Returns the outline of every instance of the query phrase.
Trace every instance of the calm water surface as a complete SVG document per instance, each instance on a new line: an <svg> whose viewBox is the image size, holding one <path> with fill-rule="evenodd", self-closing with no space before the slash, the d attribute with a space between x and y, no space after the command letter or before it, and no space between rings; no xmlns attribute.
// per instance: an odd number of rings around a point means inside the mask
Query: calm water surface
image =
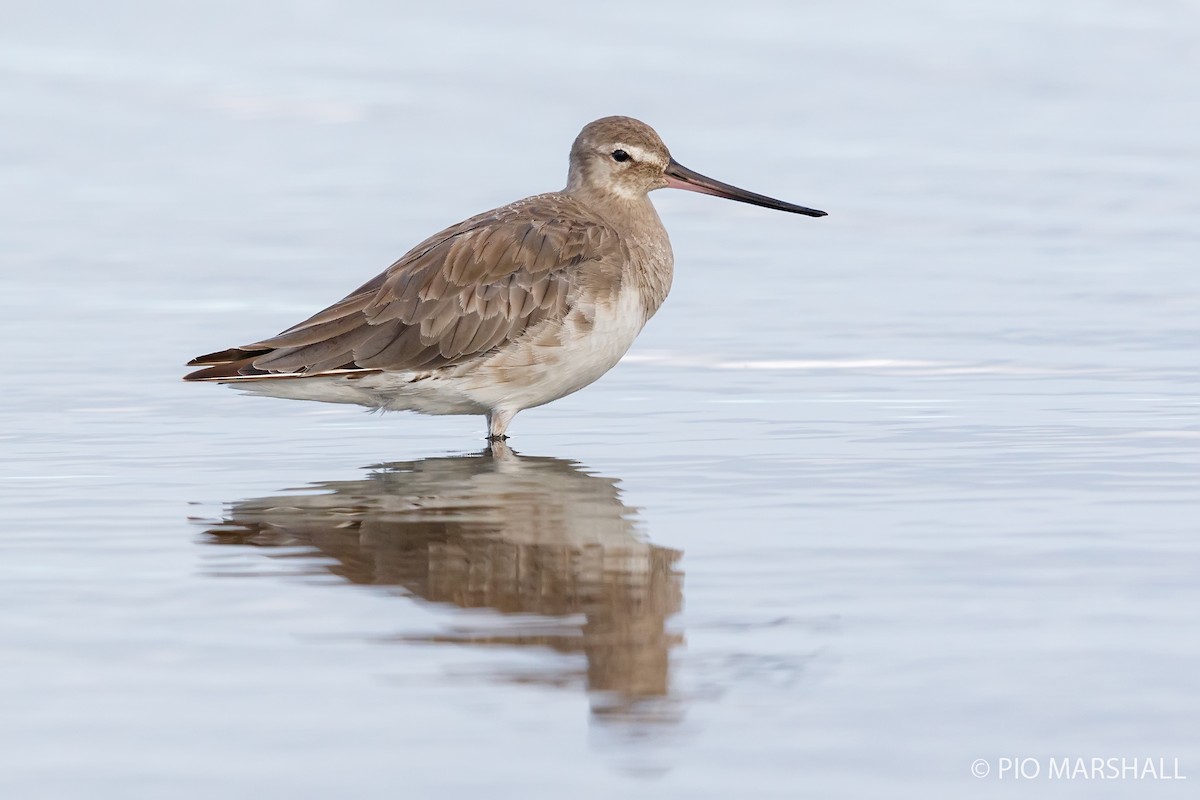
<svg viewBox="0 0 1200 800"><path fill-rule="evenodd" d="M1200 311L1197 9L1178 3L1027 2L677 5L392 7L366 3L32 4L8 8L0 34L0 336L6 344L0 410L0 796L7 798L408 797L1185 797L1200 778L1200 406ZM831 212L812 221L678 192L655 197L676 246L674 293L621 366L589 390L517 418L512 450L483 451L481 419L412 417L249 397L177 380L189 356L273 334L360 284L430 232L479 210L563 184L568 143L585 121L615 112L655 124L683 164L732 182ZM1174 758L1189 782L1001 780L998 758Z"/></svg>

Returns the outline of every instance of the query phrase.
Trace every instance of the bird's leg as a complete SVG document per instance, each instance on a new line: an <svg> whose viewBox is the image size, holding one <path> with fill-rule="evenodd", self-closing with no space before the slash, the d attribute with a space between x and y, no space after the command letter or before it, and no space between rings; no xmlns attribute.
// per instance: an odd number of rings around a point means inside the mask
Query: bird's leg
<svg viewBox="0 0 1200 800"><path fill-rule="evenodd" d="M487 441L503 441L507 439L506 431L509 424L517 411L494 409L487 414L488 430Z"/></svg>

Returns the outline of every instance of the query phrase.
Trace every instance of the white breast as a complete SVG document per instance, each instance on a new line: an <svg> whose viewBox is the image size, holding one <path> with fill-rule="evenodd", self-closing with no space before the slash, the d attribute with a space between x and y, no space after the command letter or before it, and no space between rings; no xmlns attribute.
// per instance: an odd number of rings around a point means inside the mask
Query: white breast
<svg viewBox="0 0 1200 800"><path fill-rule="evenodd" d="M527 337L472 370L467 390L474 399L490 408L508 408L517 410L539 406L572 393L592 383L616 365L632 344L646 322L644 307L640 295L633 286L627 286L614 299L580 303L564 319L551 323L543 330L531 331Z"/></svg>

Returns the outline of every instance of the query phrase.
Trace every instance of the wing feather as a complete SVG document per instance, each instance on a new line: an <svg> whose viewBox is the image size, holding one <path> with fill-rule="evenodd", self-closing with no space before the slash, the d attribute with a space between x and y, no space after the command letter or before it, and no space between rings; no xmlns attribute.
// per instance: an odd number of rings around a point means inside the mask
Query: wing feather
<svg viewBox="0 0 1200 800"><path fill-rule="evenodd" d="M565 312L578 282L580 265L595 261L621 263L623 244L609 225L564 194L542 195L478 216L431 237L352 294L272 338L198 359L198 363L218 366L187 377L258 377L282 374L315 374L328 370L363 369L405 370L438 367L462 362L508 343L545 318Z"/></svg>

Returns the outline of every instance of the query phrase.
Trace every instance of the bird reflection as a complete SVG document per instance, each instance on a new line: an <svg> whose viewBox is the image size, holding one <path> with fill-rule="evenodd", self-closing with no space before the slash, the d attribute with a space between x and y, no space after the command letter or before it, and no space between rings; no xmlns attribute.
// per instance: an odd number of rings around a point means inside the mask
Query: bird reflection
<svg viewBox="0 0 1200 800"><path fill-rule="evenodd" d="M652 701L669 695L669 652L682 638L666 629L666 621L682 606L681 575L674 567L682 553L651 544L637 532L633 511L622 502L616 480L589 474L579 464L554 458L521 456L499 443L476 455L434 458L378 465L365 479L312 484L313 493L246 499L229 505L223 521L206 532L213 544L276 548L285 557L320 555L332 560L323 568L356 584L397 586L422 599L467 609L490 608L512 617L477 630L457 628L440 635L404 639L439 642L550 647L561 652L585 654L587 688L593 692L592 710L598 715L675 716L667 707ZM521 679L563 683L563 676L540 675Z"/></svg>

